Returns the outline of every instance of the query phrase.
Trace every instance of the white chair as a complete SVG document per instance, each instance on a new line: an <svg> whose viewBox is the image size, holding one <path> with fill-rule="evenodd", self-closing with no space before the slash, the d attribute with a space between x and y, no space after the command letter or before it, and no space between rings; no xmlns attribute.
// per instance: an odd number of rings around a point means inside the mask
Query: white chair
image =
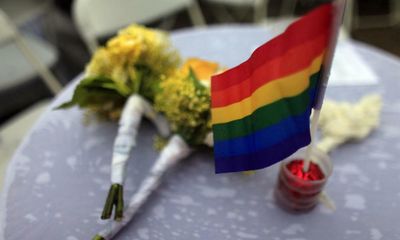
<svg viewBox="0 0 400 240"><path fill-rule="evenodd" d="M51 0L17 0L19 1L11 0L0 0L0 7L3 11L7 13L8 17L13 21L13 23L19 26L29 21L37 16L42 15L49 11L51 6Z"/></svg>
<svg viewBox="0 0 400 240"><path fill-rule="evenodd" d="M159 0L157 1L145 0L75 0L73 6L73 19L84 41L92 53L98 46L98 38L112 35L119 29L133 23L145 24L162 18L180 10L187 9L192 22L196 26L205 26L205 22L199 6L196 0Z"/></svg>
<svg viewBox="0 0 400 240"><path fill-rule="evenodd" d="M253 23L259 23L266 20L267 14L267 9L269 0L203 0L203 1L212 3L217 4L216 8L212 8L214 14L218 21L222 22L231 21L235 20L230 11L224 8L230 6L239 8L245 6L253 8Z"/></svg>
<svg viewBox="0 0 400 240"><path fill-rule="evenodd" d="M29 35L21 35L17 28L4 12L0 8L0 95L1 99L8 99L8 101L2 103L0 109L0 117L4 117L4 114L11 113L14 109L28 104L23 102L25 96L28 100L28 94L33 95L32 90L29 92L28 86L23 88L26 94L17 91L18 87L26 85L36 76L39 75L45 84L50 90L54 94L58 93L62 88L59 82L50 71L49 67L54 65L58 57L56 49L39 39ZM19 93L20 96L11 96Z"/></svg>
<svg viewBox="0 0 400 240"><path fill-rule="evenodd" d="M32 104L30 100L35 99L35 89L33 85L38 82L32 81L38 74L54 95L61 90L61 86L58 81L49 70L49 66L53 66L57 60L57 51L50 45L35 37L25 34L21 34L18 30L16 26L4 12L0 8L0 97L1 101L0 110L0 118L2 119L24 106ZM8 161L32 125L43 111L48 104L48 100L31 107L15 116L0 126L0 193L1 191L3 178ZM28 19L29 14L23 14L11 4L7 5L9 1L2 1L0 6L6 6L6 10L10 10L15 20L20 24Z"/></svg>
<svg viewBox="0 0 400 240"><path fill-rule="evenodd" d="M19 28L30 27L29 32L34 32L34 34L40 35L45 37L45 39L53 43L56 42L56 31L54 21L56 21L55 16L57 15L54 3L55 0L0 0L0 7L7 15L12 22Z"/></svg>
<svg viewBox="0 0 400 240"><path fill-rule="evenodd" d="M57 61L57 51L52 46L37 38L29 35L21 35L17 28L10 20L6 14L0 9L0 69L0 89L13 86L34 77L39 74L46 85L50 89L52 93L56 94L62 89L61 85L54 75L49 70L48 66L52 66Z"/></svg>
<svg viewBox="0 0 400 240"><path fill-rule="evenodd" d="M345 14L343 20L343 24L341 28L340 27L339 39L348 39L350 36L350 32L352 28L353 22L353 18L354 0L347 0L346 3L346 9ZM296 18L295 14L295 10L296 6L301 0L282 0L281 5L280 13L281 19L284 21L280 21L278 22L282 22L285 27L291 22L295 20ZM315 4L319 2L315 0L303 0L308 4Z"/></svg>
<svg viewBox="0 0 400 240"><path fill-rule="evenodd" d="M349 36L352 29L359 28L380 27L384 27L396 25L400 22L400 0L389 0L389 11L388 15L381 15L365 16L361 17L358 13L359 9L359 4L361 4L362 0L346 0L346 8L345 15L343 21L344 28ZM281 15L293 15L297 3L302 0L283 0L281 7ZM303 0L303 2L311 3L314 1L307 0Z"/></svg>

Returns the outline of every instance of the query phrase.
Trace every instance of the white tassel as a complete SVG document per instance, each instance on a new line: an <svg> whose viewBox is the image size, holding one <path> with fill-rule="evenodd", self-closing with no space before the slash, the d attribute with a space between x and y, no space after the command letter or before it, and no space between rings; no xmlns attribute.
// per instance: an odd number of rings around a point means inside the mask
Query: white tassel
<svg viewBox="0 0 400 240"><path fill-rule="evenodd" d="M380 96L375 94L371 94L363 97L359 102L354 104L343 102L325 101L323 106L319 123L322 135L322 138L318 145L320 149L326 152L329 152L335 149L342 144L352 139L359 140L364 139L379 125L380 113L382 105L382 100Z"/></svg>

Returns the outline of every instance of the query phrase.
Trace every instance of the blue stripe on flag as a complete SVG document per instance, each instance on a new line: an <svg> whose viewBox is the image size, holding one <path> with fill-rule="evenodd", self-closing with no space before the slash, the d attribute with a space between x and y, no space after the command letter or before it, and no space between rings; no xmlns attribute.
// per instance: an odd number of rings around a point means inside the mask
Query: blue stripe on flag
<svg viewBox="0 0 400 240"><path fill-rule="evenodd" d="M259 151L247 154L235 156L227 157L215 157L215 161L216 173L236 172L239 171L254 170L264 168L269 166L288 157L295 152L300 148L308 145L311 141L309 129L306 130L306 131L293 135L286 139L274 145L268 147Z"/></svg>
<svg viewBox="0 0 400 240"><path fill-rule="evenodd" d="M276 124L267 127L249 135L242 137L221 141L214 143L214 154L216 158L223 157L227 157L246 154L256 152L276 144L292 136L305 131L309 129L309 124L310 108L302 114L298 116L291 116L283 120Z"/></svg>

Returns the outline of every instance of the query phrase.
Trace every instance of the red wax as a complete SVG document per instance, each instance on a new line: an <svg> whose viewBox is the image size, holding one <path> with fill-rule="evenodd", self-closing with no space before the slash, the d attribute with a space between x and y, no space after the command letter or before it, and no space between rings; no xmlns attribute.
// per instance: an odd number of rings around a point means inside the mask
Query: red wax
<svg viewBox="0 0 400 240"><path fill-rule="evenodd" d="M285 207L291 210L299 211L312 209L317 203L319 194L322 190L325 183L325 175L317 164L310 162L309 171L305 172L303 170L304 161L301 159L295 159L284 165L280 172L276 192L278 201Z"/></svg>
<svg viewBox="0 0 400 240"><path fill-rule="evenodd" d="M305 172L303 170L304 161L299 159L295 159L285 166L291 173L299 178L300 178L307 181L321 180L325 178L324 174L323 173L318 165L312 162L310 162L309 169L309 171Z"/></svg>

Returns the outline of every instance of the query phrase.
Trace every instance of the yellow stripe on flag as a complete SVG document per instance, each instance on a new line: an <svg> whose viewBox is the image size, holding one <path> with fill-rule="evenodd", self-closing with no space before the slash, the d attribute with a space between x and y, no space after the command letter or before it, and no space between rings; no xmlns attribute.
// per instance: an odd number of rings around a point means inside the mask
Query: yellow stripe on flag
<svg viewBox="0 0 400 240"><path fill-rule="evenodd" d="M323 53L312 61L309 67L303 70L285 77L274 80L257 89L252 95L240 101L227 106L211 109L212 113L212 120L213 124L217 124L224 123L243 118L249 115L259 108L283 98L295 96L307 89L309 85L309 77L319 71L325 54Z"/></svg>

